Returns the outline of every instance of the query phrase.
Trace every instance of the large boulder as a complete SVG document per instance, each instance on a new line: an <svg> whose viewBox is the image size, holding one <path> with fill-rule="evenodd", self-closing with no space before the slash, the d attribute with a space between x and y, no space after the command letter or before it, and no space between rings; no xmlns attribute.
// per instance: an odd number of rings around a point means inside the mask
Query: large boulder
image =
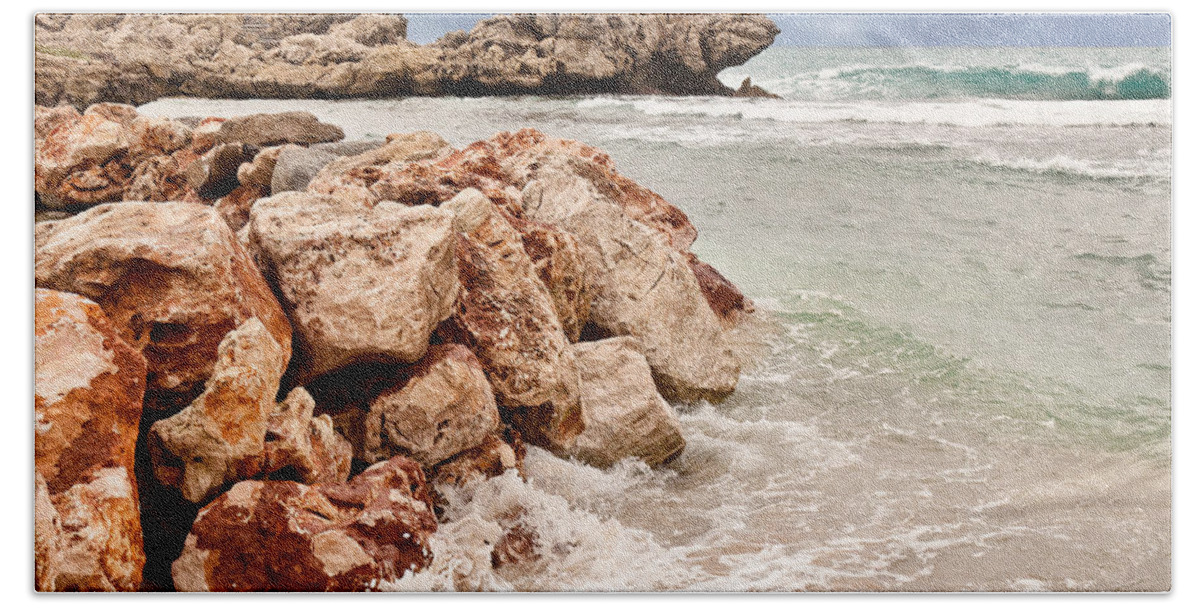
<svg viewBox="0 0 1200 608"><path fill-rule="evenodd" d="M680 453L685 446L678 417L669 405L656 391L650 368L635 338L621 337L592 342L584 342L573 345L580 371L581 407L585 430L573 442L569 454L602 469L628 457L640 459L652 466L668 461Z"/></svg>
<svg viewBox="0 0 1200 608"><path fill-rule="evenodd" d="M480 444L436 465L431 472L431 482L436 485L441 484L463 486L473 481L500 476L510 469L516 470L520 477L525 477L524 464L526 450L519 432L507 427L504 432L491 433Z"/></svg>
<svg viewBox="0 0 1200 608"><path fill-rule="evenodd" d="M509 411L513 423L529 441L560 451L582 430L579 414L578 371L551 297L537 276L532 262L523 247L521 236L504 217L504 212L475 189L466 189L441 207L454 213L459 234L458 243L460 295L457 311L448 323L445 333L455 341L469 345L479 358L495 390L498 403Z"/></svg>
<svg viewBox="0 0 1200 608"><path fill-rule="evenodd" d="M569 230L577 239L589 267L597 270L589 275L591 298L590 320L604 336L635 336L640 340L660 391L669 398L687 401L702 399L721 400L735 389L741 367L728 344L721 322L712 310L685 255L677 251L663 233L637 221L623 212L623 206L596 188L592 182L574 173L571 162L549 157L526 186L521 199L527 214L533 218Z"/></svg>
<svg viewBox="0 0 1200 608"><path fill-rule="evenodd" d="M408 207L387 201L371 206L344 199L305 193L288 192L258 201L251 210L248 236L253 249L264 260L299 336L295 380L299 384L355 361L384 358L410 363L423 357L435 326L453 312L458 290L454 240L449 213L428 206Z"/></svg>
<svg viewBox="0 0 1200 608"><path fill-rule="evenodd" d="M358 154L337 159L324 166L308 184L308 191L316 193L336 196L366 203L372 203L384 200L412 203L393 196L383 197L372 191L372 187L385 175L384 170L390 166L402 166L410 162L443 157L451 151L450 145L435 133L424 131L389 135L384 145Z"/></svg>
<svg viewBox="0 0 1200 608"><path fill-rule="evenodd" d="M126 203L102 205L65 220L42 223L35 236L35 279L37 286L80 293L100 304L124 340L142 351L149 367L148 392L179 395L186 400L182 403L147 399L147 407L171 409L189 403L211 374L217 357L217 347L225 335L249 319L257 316L287 356L291 347L291 326L259 270L222 219L210 207L189 203Z"/></svg>
<svg viewBox="0 0 1200 608"><path fill-rule="evenodd" d="M242 481L201 510L172 569L176 589L183 591L358 591L370 589L380 581L399 578L408 571L418 571L430 563L429 536L438 529L424 476L418 464L399 456L371 467L347 483L310 486L288 481Z"/></svg>
<svg viewBox="0 0 1200 608"><path fill-rule="evenodd" d="M365 433L362 459L368 462L383 460L397 454L404 454L425 466L430 467L462 451L479 445L498 428L500 420L492 390L479 362L469 349L459 344L444 344L431 347L422 360L404 371L405 380L397 386L384 392L372 401L365 423Z"/></svg>
<svg viewBox="0 0 1200 608"><path fill-rule="evenodd" d="M190 405L171 417L155 422L150 429L150 450L156 477L162 484L178 488L184 498L194 503L206 503L225 483L253 477L262 471L264 462L264 441L267 429L267 419L275 408L275 396L287 363L286 353L258 318L251 318L226 336L218 347L217 360L204 392Z"/></svg>
<svg viewBox="0 0 1200 608"><path fill-rule="evenodd" d="M134 469L134 456L145 386L146 364L141 354L122 340L98 304L75 294L36 288L34 321L35 471L38 480L35 507L35 550L38 591L136 591L140 586L145 559Z"/></svg>
<svg viewBox="0 0 1200 608"><path fill-rule="evenodd" d="M340 157L335 154L322 150L294 145L286 145L281 147L272 170L270 185L271 195L289 191L304 191L310 182L326 165Z"/></svg>

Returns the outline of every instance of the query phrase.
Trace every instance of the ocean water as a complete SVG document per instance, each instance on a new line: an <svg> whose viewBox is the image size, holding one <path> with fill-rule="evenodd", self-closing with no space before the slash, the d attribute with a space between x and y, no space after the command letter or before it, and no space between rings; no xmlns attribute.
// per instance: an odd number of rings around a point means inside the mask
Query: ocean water
<svg viewBox="0 0 1200 608"><path fill-rule="evenodd" d="M435 563L420 574L382 585L388 589L586 590L1165 590L1171 585L1171 230L1172 112L1170 49L776 49L720 76L735 87L746 75L784 99L635 97L416 98L389 100L159 100L141 111L165 116L224 115L302 109L343 127L351 140L425 128L458 145L528 126L602 147L623 172L685 210L702 235L693 248L755 299L762 318L737 336L751 360L735 394L724 403L678 406L688 447L678 460L657 470L630 461L603 471L530 449L527 482L512 474L448 494L450 522L435 535ZM492 569L489 555L501 532L498 519L535 529L542 561Z"/></svg>

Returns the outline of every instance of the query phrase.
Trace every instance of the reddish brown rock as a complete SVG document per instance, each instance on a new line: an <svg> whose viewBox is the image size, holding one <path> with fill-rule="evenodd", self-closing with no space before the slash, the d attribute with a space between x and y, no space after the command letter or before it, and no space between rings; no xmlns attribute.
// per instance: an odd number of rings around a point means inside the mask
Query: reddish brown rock
<svg viewBox="0 0 1200 608"><path fill-rule="evenodd" d="M342 483L349 477L353 452L351 444L334 430L331 418L327 415L313 416L316 404L311 395L303 388L292 389L284 401L278 403L268 419L265 440L265 459L264 470L272 479L291 474L304 484Z"/></svg>
<svg viewBox="0 0 1200 608"><path fill-rule="evenodd" d="M35 104L34 115L34 123L35 145L39 144L55 128L65 122L77 121L81 115L72 105L63 105L51 108Z"/></svg>
<svg viewBox="0 0 1200 608"><path fill-rule="evenodd" d="M212 372L218 345L225 335L253 316L259 318L287 355L291 347L291 327L264 278L223 220L208 206L186 203L124 203L100 206L56 223L36 233L35 278L37 286L79 293L99 303L125 341L142 351L149 365L148 391L183 395L190 401ZM179 404L161 404L155 399L147 399L147 407L175 408Z"/></svg>
<svg viewBox="0 0 1200 608"><path fill-rule="evenodd" d="M128 128L138 116L137 109L131 105L120 103L103 102L90 105L84 112L84 116L95 115L119 123Z"/></svg>
<svg viewBox="0 0 1200 608"><path fill-rule="evenodd" d="M129 124L131 135L130 157L132 162L151 157L171 154L191 144L191 129L179 122L167 119L144 117L138 117Z"/></svg>
<svg viewBox="0 0 1200 608"><path fill-rule="evenodd" d="M248 225L250 210L257 201L270 195L268 189L260 185L240 185L226 195L213 202L213 207L235 234ZM243 248L247 244L243 243Z"/></svg>
<svg viewBox="0 0 1200 608"><path fill-rule="evenodd" d="M640 345L635 338L621 337L592 342L582 342L573 346L580 369L581 407L585 430L576 438L569 451L571 455L600 468L606 468L625 458L634 457L654 466L674 458L686 447L678 417L666 401L657 393L649 364L641 353Z"/></svg>
<svg viewBox="0 0 1200 608"><path fill-rule="evenodd" d="M337 196L365 203L377 202L380 198L369 189L384 175L384 167L394 163L398 165L411 162L440 157L450 152L450 145L436 134L424 131L389 135L387 143L383 146L363 153L334 160L326 165L308 183L307 190L314 193Z"/></svg>
<svg viewBox="0 0 1200 608"><path fill-rule="evenodd" d="M509 215L505 217L521 235L523 248L529 256L538 277L546 287L552 299L565 335L572 342L578 341L582 330L589 320L591 304L591 297L588 287L590 270L574 236L564 230L551 225Z"/></svg>
<svg viewBox="0 0 1200 608"><path fill-rule="evenodd" d="M512 429L507 429L502 433L494 433L487 436L481 444L458 454L434 467L431 474L431 479L434 484L444 484L462 486L473 480L483 479L500 476L510 469L515 469L521 477L525 478L524 463L526 450L518 432Z"/></svg>
<svg viewBox="0 0 1200 608"><path fill-rule="evenodd" d="M755 309L752 301L744 296L739 289L712 266L700 260L696 255L688 253L687 260L689 265L696 277L700 288L713 312L717 315L724 327L728 329L735 327L748 315L753 313Z"/></svg>
<svg viewBox="0 0 1200 608"><path fill-rule="evenodd" d="M416 361L424 355L433 329L453 311L458 289L453 235L449 213L427 206L409 207L386 201L371 207L350 200L307 193L287 192L257 201L250 212L249 236L252 247L265 262L301 339L298 362L294 364L297 385L358 360Z"/></svg>
<svg viewBox="0 0 1200 608"><path fill-rule="evenodd" d="M405 380L397 386L382 393L372 401L365 423L362 459L368 462L383 460L397 454L405 454L428 468L460 452L479 445L496 430L500 422L495 398L479 361L470 350L460 344L444 344L430 347L421 361L403 371Z"/></svg>
<svg viewBox="0 0 1200 608"><path fill-rule="evenodd" d="M204 503L225 483L254 477L262 471L264 462L264 440L267 429L267 420L275 407L274 398L287 363L287 354L258 318L251 318L227 335L219 345L214 369L203 393L190 405L171 417L156 422L151 426L149 444L156 478L164 485L178 488L184 498L194 503Z"/></svg>
<svg viewBox="0 0 1200 608"><path fill-rule="evenodd" d="M579 414L578 372L551 297L537 276L530 258L524 251L520 235L503 216L503 212L476 190L465 190L442 207L454 213L460 230L458 244L460 295L457 312L448 322L447 333L455 341L469 345L479 358L495 391L498 403L511 411L511 421L531 442L556 450L563 449L581 429Z"/></svg>
<svg viewBox="0 0 1200 608"><path fill-rule="evenodd" d="M44 496L37 497L35 524L38 590L138 590L144 557L134 466L134 454L145 386L146 363L140 354L123 341L98 305L78 295L42 289L35 289L35 472L44 485Z"/></svg>
<svg viewBox="0 0 1200 608"><path fill-rule="evenodd" d="M374 588L380 581L398 578L408 571L420 571L432 559L428 540L437 527L424 477L418 464L399 456L371 467L347 483L310 486L288 481L242 481L200 511L181 555L172 568L176 589L183 591L359 591Z"/></svg>
<svg viewBox="0 0 1200 608"><path fill-rule="evenodd" d="M218 145L206 152L197 160L189 164L185 170L189 186L201 197L207 200L217 199L228 194L239 185L238 171L243 163L252 162L259 149L246 144L230 143Z"/></svg>
<svg viewBox="0 0 1200 608"><path fill-rule="evenodd" d="M129 177L129 169L122 161L130 145L129 130L120 123L107 119L98 114L89 114L74 120L64 120L51 130L35 149L35 188L43 205L52 208L99 203L120 200Z"/></svg>

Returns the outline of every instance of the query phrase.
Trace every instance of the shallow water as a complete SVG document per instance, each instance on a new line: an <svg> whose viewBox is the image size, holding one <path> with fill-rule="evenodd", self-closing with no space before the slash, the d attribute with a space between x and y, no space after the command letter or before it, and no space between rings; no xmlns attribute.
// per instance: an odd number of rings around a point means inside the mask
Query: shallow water
<svg viewBox="0 0 1200 608"><path fill-rule="evenodd" d="M160 100L141 111L177 117L305 109L344 128L350 140L426 128L458 145L527 126L604 148L625 173L685 210L702 235L693 249L740 286L765 314L746 334L766 349L728 401L679 409L688 446L680 459L657 471L629 462L604 472L530 449L527 483L508 475L450 495L453 522L438 532L434 567L385 588L659 590L959 590L1163 590L1170 586L1171 123L1169 50L1155 49L940 49L920 53L869 49L772 49L721 77L734 85L747 75L786 99L602 97L332 101ZM499 536L496 518L522 519L538 533L539 550L552 559L492 571L488 554Z"/></svg>

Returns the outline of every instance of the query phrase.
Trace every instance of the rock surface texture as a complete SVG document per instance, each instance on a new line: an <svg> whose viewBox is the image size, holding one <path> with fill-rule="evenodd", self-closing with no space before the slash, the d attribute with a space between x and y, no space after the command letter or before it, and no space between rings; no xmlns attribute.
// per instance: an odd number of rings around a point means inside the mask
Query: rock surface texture
<svg viewBox="0 0 1200 608"><path fill-rule="evenodd" d="M660 464L679 454L685 446L678 417L670 406L656 391L649 365L641 354L639 342L629 336L573 345L581 374L580 384L584 430L571 446L570 454L592 465L605 468L627 457L637 458L652 466Z"/></svg>
<svg viewBox="0 0 1200 608"><path fill-rule="evenodd" d="M142 352L149 367L148 390L192 396L212 373L218 345L226 334L250 318L257 317L286 354L291 352L291 326L257 267L218 214L206 206L189 203L155 203L125 202L98 206L69 219L41 224L35 236L35 278L37 286L79 293L100 304L125 341ZM147 400L147 407L161 407L157 400Z"/></svg>
<svg viewBox="0 0 1200 608"><path fill-rule="evenodd" d="M146 364L141 354L123 341L98 304L75 294L35 289L35 343L35 538L36 588L41 591L134 591L139 588L145 559L134 470L135 447L145 385Z"/></svg>
<svg viewBox="0 0 1200 608"><path fill-rule="evenodd" d="M372 402L365 423L364 451L363 460L374 462L399 454L406 455L425 466L430 467L460 452L479 445L496 430L500 422L494 395L481 365L468 348L457 344L444 344L431 347L422 360L403 372L406 379L402 385L384 392Z"/></svg>
<svg viewBox="0 0 1200 608"><path fill-rule="evenodd" d="M306 193L286 192L257 202L250 213L249 238L252 248L265 263L298 334L298 384L358 360L390 359L402 362L414 362L423 356L436 325L452 313L458 291L454 236L449 213L427 206L409 207L389 201L370 206L343 199Z"/></svg>
<svg viewBox="0 0 1200 608"><path fill-rule="evenodd" d="M185 543L184 550L172 569L176 588L182 591L358 591L370 589L381 580L400 578L407 570L418 571L429 563L431 556L428 541L437 526L421 467L401 456L372 466L347 483L309 486L289 481L242 481L201 510Z"/></svg>
<svg viewBox="0 0 1200 608"><path fill-rule="evenodd" d="M406 95L613 94L733 95L735 91L716 80L721 69L742 64L771 44L780 30L770 19L759 15L729 14L566 14L502 15L480 21L470 32L452 32L431 45L419 46L405 41L406 20L400 15L198 15L42 14L35 22L35 100L42 105L72 104L81 107L103 101L141 104L164 96L284 98L391 97Z"/></svg>

